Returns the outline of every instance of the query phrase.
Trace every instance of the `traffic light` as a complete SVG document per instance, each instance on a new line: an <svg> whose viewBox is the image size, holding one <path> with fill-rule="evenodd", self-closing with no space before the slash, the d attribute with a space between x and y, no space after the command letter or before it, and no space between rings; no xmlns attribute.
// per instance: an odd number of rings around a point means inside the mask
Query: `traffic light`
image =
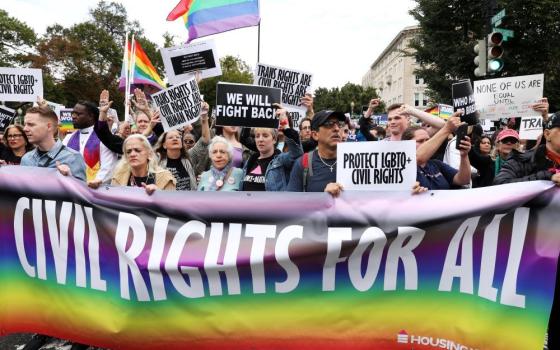
<svg viewBox="0 0 560 350"><path fill-rule="evenodd" d="M474 48L474 51L477 55L474 60L474 62L477 68L474 71L475 76L480 77L486 76L487 70L487 53L486 40L478 40Z"/></svg>
<svg viewBox="0 0 560 350"><path fill-rule="evenodd" d="M493 74L501 71L504 67L504 62L502 58L504 51L502 46L503 40L503 34L499 32L494 32L488 35L488 39L487 70L489 74Z"/></svg>

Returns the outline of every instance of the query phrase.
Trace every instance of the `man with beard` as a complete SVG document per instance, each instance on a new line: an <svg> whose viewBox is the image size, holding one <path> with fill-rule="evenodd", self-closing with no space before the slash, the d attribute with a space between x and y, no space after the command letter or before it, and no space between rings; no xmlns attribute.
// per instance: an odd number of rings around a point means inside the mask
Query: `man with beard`
<svg viewBox="0 0 560 350"><path fill-rule="evenodd" d="M79 152L83 157L86 164L86 171L88 186L93 188L97 188L103 183L108 183L111 179L112 171L117 157L102 143L94 130L94 125L99 118L99 110L92 102L80 101L74 107L72 113L73 128L77 129L74 133L67 135L63 142L65 146Z"/></svg>

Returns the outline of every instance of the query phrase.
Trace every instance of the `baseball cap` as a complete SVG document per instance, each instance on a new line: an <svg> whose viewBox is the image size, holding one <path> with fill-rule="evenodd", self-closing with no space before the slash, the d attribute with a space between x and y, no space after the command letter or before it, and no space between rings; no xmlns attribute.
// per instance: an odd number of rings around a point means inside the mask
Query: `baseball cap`
<svg viewBox="0 0 560 350"><path fill-rule="evenodd" d="M516 130L510 129L503 129L498 135L496 141L500 142L501 141L506 138L510 137L519 140L519 135Z"/></svg>
<svg viewBox="0 0 560 350"><path fill-rule="evenodd" d="M324 111L317 112L313 117L311 124L311 129L314 130L318 130L320 126L321 126L332 116L336 116L337 120L345 122L346 118L344 114L345 113L328 110L322 110Z"/></svg>
<svg viewBox="0 0 560 350"><path fill-rule="evenodd" d="M560 127L560 112L557 112L551 116L545 126L546 129L551 129L556 127Z"/></svg>

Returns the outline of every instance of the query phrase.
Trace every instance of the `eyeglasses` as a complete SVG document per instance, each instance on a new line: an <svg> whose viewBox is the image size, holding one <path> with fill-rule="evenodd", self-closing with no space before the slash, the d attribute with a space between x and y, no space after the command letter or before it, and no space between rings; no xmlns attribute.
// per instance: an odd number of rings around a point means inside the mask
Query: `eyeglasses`
<svg viewBox="0 0 560 350"><path fill-rule="evenodd" d="M7 139L15 139L23 137L23 135L21 134L10 134L12 135L7 135Z"/></svg>
<svg viewBox="0 0 560 350"><path fill-rule="evenodd" d="M515 144L519 142L517 139L513 138L506 138L502 140L501 139L501 143L506 144Z"/></svg>
<svg viewBox="0 0 560 350"><path fill-rule="evenodd" d="M344 121L334 120L329 120L322 124L321 126L327 128L327 129L331 129L336 125L340 128L344 128L346 124Z"/></svg>
<svg viewBox="0 0 560 350"><path fill-rule="evenodd" d="M183 140L183 143L186 144L191 145L195 144L195 141L191 139L186 139L188 140Z"/></svg>

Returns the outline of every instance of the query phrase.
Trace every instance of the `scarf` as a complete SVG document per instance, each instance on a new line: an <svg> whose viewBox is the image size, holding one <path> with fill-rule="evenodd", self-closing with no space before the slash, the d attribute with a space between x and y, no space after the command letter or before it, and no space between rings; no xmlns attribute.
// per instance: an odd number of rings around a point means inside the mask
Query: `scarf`
<svg viewBox="0 0 560 350"><path fill-rule="evenodd" d="M208 191L216 191L224 187L227 180L225 177L226 177L228 173L231 168L231 164L226 165L222 170L218 170L213 166L211 166L211 177L209 178L209 182ZM216 183L219 180L223 181L223 185L219 188Z"/></svg>
<svg viewBox="0 0 560 350"><path fill-rule="evenodd" d="M76 131L71 137L68 143L67 147L76 150L76 151L82 153L85 162L86 166L86 172L87 180L90 181L94 180L100 168L100 141L95 131L91 132L87 141L84 148L83 153L81 152L80 147L80 131Z"/></svg>
<svg viewBox="0 0 560 350"><path fill-rule="evenodd" d="M546 157L553 162L553 167L549 170L553 173L560 173L560 154L557 153L547 148L546 151Z"/></svg>

